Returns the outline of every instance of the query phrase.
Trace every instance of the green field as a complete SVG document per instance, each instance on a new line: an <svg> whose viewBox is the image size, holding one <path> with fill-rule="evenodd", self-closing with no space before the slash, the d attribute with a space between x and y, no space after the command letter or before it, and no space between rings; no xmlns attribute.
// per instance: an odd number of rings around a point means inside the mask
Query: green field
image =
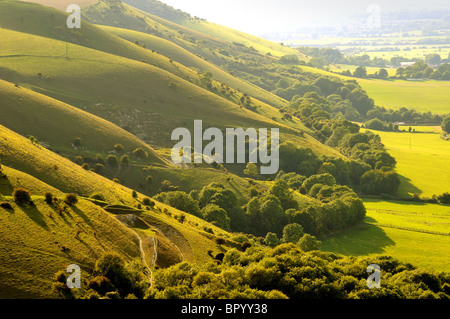
<svg viewBox="0 0 450 319"><path fill-rule="evenodd" d="M450 171L449 166L450 146L449 142L441 139L439 133L410 133L404 132L400 133L375 131L380 136L388 151L397 161L397 171L401 176L402 183L398 195L401 197L408 197L414 194L419 194L422 196L430 197L434 194L439 195L450 190ZM417 130L424 128L417 127Z"/></svg>
<svg viewBox="0 0 450 319"><path fill-rule="evenodd" d="M450 206L409 202L372 200L366 199L365 203L367 214L364 224L328 237L322 240L322 251L331 251L346 255L361 256L390 255L419 267L440 271L450 271L450 265L450 210Z"/></svg>
<svg viewBox="0 0 450 319"><path fill-rule="evenodd" d="M368 96L374 99L376 105L391 109L399 109L402 107L411 108L421 112L426 112L430 111L434 113L442 114L450 112L450 81L438 81L434 80L420 81L396 80L363 79L346 76L306 66L300 66L303 71L336 77L347 80L356 80L361 87L367 92ZM379 68L372 68L370 73ZM344 66L339 72L347 69Z"/></svg>
<svg viewBox="0 0 450 319"><path fill-rule="evenodd" d="M450 112L450 82L446 81L433 81L435 80L421 81L387 80L356 79L362 87L375 102L376 105L394 109L398 109L402 107L412 108L420 112L430 112L441 114Z"/></svg>

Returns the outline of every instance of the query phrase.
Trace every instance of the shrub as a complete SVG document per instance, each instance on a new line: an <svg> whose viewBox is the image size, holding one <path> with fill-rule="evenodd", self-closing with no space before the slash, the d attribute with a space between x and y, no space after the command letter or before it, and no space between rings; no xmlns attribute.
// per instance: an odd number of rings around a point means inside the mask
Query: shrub
<svg viewBox="0 0 450 319"><path fill-rule="evenodd" d="M137 193L134 189L132 192L132 197L136 199L138 195L137 194Z"/></svg>
<svg viewBox="0 0 450 319"><path fill-rule="evenodd" d="M22 188L16 188L13 193L13 197L15 202L20 205L27 204L29 204L31 200L31 193L29 190Z"/></svg>
<svg viewBox="0 0 450 319"><path fill-rule="evenodd" d="M49 192L46 192L44 196L45 196L45 202L49 205L51 205L53 202L53 194Z"/></svg>
<svg viewBox="0 0 450 319"><path fill-rule="evenodd" d="M106 161L107 165L113 168L117 168L118 166L118 161L116 156L114 155L108 155L106 159Z"/></svg>
<svg viewBox="0 0 450 319"><path fill-rule="evenodd" d="M129 165L129 156L125 154L120 158L121 165L125 167Z"/></svg>
<svg viewBox="0 0 450 319"><path fill-rule="evenodd" d="M65 199L65 203L72 206L73 205L74 205L78 202L78 198L76 194L71 193L67 193L69 194L66 194Z"/></svg>
<svg viewBox="0 0 450 319"><path fill-rule="evenodd" d="M136 149L132 152L133 156L138 157L136 158L146 159L148 157L148 153L146 152L141 148L138 148Z"/></svg>
<svg viewBox="0 0 450 319"><path fill-rule="evenodd" d="M150 198L146 197L143 199L143 204L146 206L151 206L152 200L151 202Z"/></svg>
<svg viewBox="0 0 450 319"><path fill-rule="evenodd" d="M114 150L118 153L122 153L124 149L123 145L119 144L115 144L114 146Z"/></svg>
<svg viewBox="0 0 450 319"><path fill-rule="evenodd" d="M104 295L109 292L114 291L114 287L111 282L107 277L103 276L98 276L91 279L88 283L88 288L93 290L97 292L101 295Z"/></svg>
<svg viewBox="0 0 450 319"><path fill-rule="evenodd" d="M82 143L82 142L81 138L78 137L74 139L72 143L75 147L80 147Z"/></svg>

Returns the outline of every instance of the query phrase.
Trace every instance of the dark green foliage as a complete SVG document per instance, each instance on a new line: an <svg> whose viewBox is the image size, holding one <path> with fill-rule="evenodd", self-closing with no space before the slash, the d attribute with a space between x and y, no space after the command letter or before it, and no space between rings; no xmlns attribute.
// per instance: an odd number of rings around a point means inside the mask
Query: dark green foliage
<svg viewBox="0 0 450 319"><path fill-rule="evenodd" d="M441 127L444 132L450 133L450 115L448 115L448 116L444 118L442 122Z"/></svg>
<svg viewBox="0 0 450 319"><path fill-rule="evenodd" d="M172 297L193 299L242 298L274 298L313 299L392 298L415 299L427 297L438 298L449 298L448 292L450 283L450 276L417 269L386 256L357 258L341 256L316 250L319 243L312 236L304 235L300 241L307 252L292 243L279 245L273 248L262 247L252 248L243 253L235 249L229 250L223 257L223 263L214 265L210 264L196 265L184 262L155 272L155 286L148 292L147 297L156 299ZM382 271L382 287L378 289L368 289L366 282L368 275L366 268L373 263L378 264Z"/></svg>
<svg viewBox="0 0 450 319"><path fill-rule="evenodd" d="M75 205L78 201L78 197L77 195L72 193L69 193L65 195L65 203L72 206L73 205Z"/></svg>
<svg viewBox="0 0 450 319"><path fill-rule="evenodd" d="M221 228L226 230L230 230L230 219L226 211L218 206L214 204L209 204L203 208L202 211L202 215L205 220L212 223Z"/></svg>
<svg viewBox="0 0 450 319"><path fill-rule="evenodd" d="M294 223L286 225L283 229L282 243L296 243L303 237L304 233L303 227L301 225Z"/></svg>
<svg viewBox="0 0 450 319"><path fill-rule="evenodd" d="M113 155L108 155L106 159L106 163L109 167L113 168L117 168L118 166L118 161L117 156Z"/></svg>
<svg viewBox="0 0 450 319"><path fill-rule="evenodd" d="M53 194L49 192L46 192L44 196L45 198L45 202L49 205L51 205L53 202Z"/></svg>
<svg viewBox="0 0 450 319"><path fill-rule="evenodd" d="M164 192L157 195L153 198L158 201L180 210L191 214L196 216L200 216L200 209L198 201L193 199L186 193L182 191L172 191L168 192Z"/></svg>
<svg viewBox="0 0 450 319"><path fill-rule="evenodd" d="M127 167L129 164L129 156L125 154L121 156L120 161L121 165L125 167Z"/></svg>
<svg viewBox="0 0 450 319"><path fill-rule="evenodd" d="M390 194L395 195L397 192L400 185L400 180L398 174L393 171L387 171L387 172L380 170L370 170L362 175L361 180L361 190L364 194L373 195Z"/></svg>
<svg viewBox="0 0 450 319"><path fill-rule="evenodd" d="M142 159L146 159L148 157L148 153L143 150L142 148L138 148L136 149L132 152L133 156L135 156L137 158Z"/></svg>
<svg viewBox="0 0 450 319"><path fill-rule="evenodd" d="M31 199L31 192L28 190L24 188L15 188L12 195L13 196L15 203L17 203L19 205L25 205L30 203Z"/></svg>
<svg viewBox="0 0 450 319"><path fill-rule="evenodd" d="M309 234L304 234L299 240L297 243L297 244L302 250L306 252L314 250L319 250L322 243L313 236Z"/></svg>

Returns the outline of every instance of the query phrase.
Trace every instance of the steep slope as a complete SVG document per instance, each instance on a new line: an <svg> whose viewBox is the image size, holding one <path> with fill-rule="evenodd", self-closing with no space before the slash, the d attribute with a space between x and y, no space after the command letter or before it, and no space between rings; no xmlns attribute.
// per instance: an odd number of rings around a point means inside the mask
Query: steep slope
<svg viewBox="0 0 450 319"><path fill-rule="evenodd" d="M298 51L292 48L260 38L229 28L212 23L200 18L192 17L188 14L173 8L157 0L124 0L123 2L128 4L150 14L172 22L182 26L227 42L231 43L233 42L242 43L249 47L253 47L262 54L266 54L270 52L272 55L279 56L290 54L298 55Z"/></svg>
<svg viewBox="0 0 450 319"><path fill-rule="evenodd" d="M56 272L65 270L69 264L78 264L82 270L82 276L90 275L94 266L95 261L105 252L115 252L126 260L139 259L140 255L137 236L107 212L89 201L81 199L73 206L65 204L62 197L63 193L29 175L3 165L0 181L0 198L5 195L1 202L10 204L10 208L0 206L0 275L2 279L0 283L0 298L53 298L58 297L52 289L53 276ZM32 197L33 205L20 205L13 202L10 198L10 189L17 187L26 187L32 191ZM46 203L42 195L43 191L50 191L57 198L53 204Z"/></svg>
<svg viewBox="0 0 450 319"><path fill-rule="evenodd" d="M11 83L0 80L0 114L1 112L0 124L24 136L34 136L48 148L69 155L77 155L95 153L106 154L112 150L115 144L121 144L126 152L130 152L138 148L144 149L149 155L148 161L155 165L168 166L168 162L159 155L145 143L128 132L98 117L71 106L25 88L15 86ZM75 147L72 143L77 137L82 139L82 147Z"/></svg>
<svg viewBox="0 0 450 319"><path fill-rule="evenodd" d="M263 102L275 107L279 107L287 105L287 101L273 94L230 74L222 69L192 53L184 48L168 40L149 34L128 29L105 26L99 26L103 29L131 42L139 41L139 44L159 53L183 65L195 70L202 72L211 72L214 80L224 83L233 88L238 89Z"/></svg>
<svg viewBox="0 0 450 319"><path fill-rule="evenodd" d="M15 52L20 49L22 54L5 54L9 47L3 48L2 69L0 75L3 79L25 86L67 103L81 107L85 107L92 113L99 114L122 127L131 126L143 126L142 132L134 132L154 145L170 141L170 132L176 127L192 125L194 119L201 119L209 125L220 127L267 127L280 126L275 121L250 111L159 68L140 62L75 45L69 47L69 58L36 53L29 45L34 44L46 48L64 48L66 43L63 42L2 29L0 32L4 38L16 41ZM26 38L28 43L23 45L21 40ZM282 130L289 131L287 127L281 126ZM235 91L236 96L242 95ZM137 121L139 125L132 122Z"/></svg>

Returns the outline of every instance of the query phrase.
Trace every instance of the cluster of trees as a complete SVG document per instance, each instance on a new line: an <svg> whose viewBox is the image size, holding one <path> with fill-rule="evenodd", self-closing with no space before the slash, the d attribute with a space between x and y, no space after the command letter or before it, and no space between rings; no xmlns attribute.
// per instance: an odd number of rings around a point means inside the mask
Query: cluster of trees
<svg viewBox="0 0 450 319"><path fill-rule="evenodd" d="M324 119L315 127L323 136L326 145L336 148L343 154L347 156L350 160L326 156L317 156L310 149L298 147L291 143L280 143L280 169L284 172L297 174L293 180L288 182L290 186L299 185L306 178L316 174L330 174L339 185L345 185L365 194L377 195L386 194L396 194L399 186L399 178L395 172L396 161L385 149L379 136L369 131L361 133L358 125L346 120L326 121ZM391 187L383 188L383 182L387 182ZM379 182L375 182L380 176L384 176ZM305 192L300 186L299 190Z"/></svg>
<svg viewBox="0 0 450 319"><path fill-rule="evenodd" d="M297 245L290 243L284 243L273 248L257 246L252 246L244 252L232 249L225 253L222 263L208 263L201 265L183 262L166 269L157 270L154 275L155 283L147 292L146 298L158 299L177 298L210 299L222 298L237 299L263 299L366 299L377 298L408 299L446 299L450 297L450 275L446 273L437 273L414 268L411 264L402 263L392 257L382 256L371 258L344 257L333 253L320 252L316 250L306 252ZM371 264L378 264L382 270L381 288L369 289L367 285L367 267Z"/></svg>
<svg viewBox="0 0 450 319"><path fill-rule="evenodd" d="M310 235L323 235L361 222L365 215L365 209L362 203L353 190L346 186L338 185L335 178L329 173L316 174L308 177L294 173L287 173L283 171L278 174L275 182L269 190L262 192L251 187L250 192L251 199L245 203L239 201L235 193L218 183L212 183L202 188L200 192L192 191L188 194L182 191L163 192L155 196L156 200L204 219L226 230L248 233L258 236L266 236L268 232L281 236L286 225L294 223L299 225ZM315 198L316 201L300 203L294 198L292 188L296 188L305 195ZM342 178L337 172L336 175Z"/></svg>
<svg viewBox="0 0 450 319"><path fill-rule="evenodd" d="M97 174L104 175L108 169L111 170L117 170L120 166L125 167L129 166L130 162L130 156L124 152L124 147L120 144L115 144L114 147L114 153L110 154L105 157L98 153L94 158L87 156L76 156L73 160L75 163L81 166L86 170L95 171ZM148 158L148 153L141 148L137 148L131 152L131 156L137 160L143 160Z"/></svg>
<svg viewBox="0 0 450 319"><path fill-rule="evenodd" d="M128 263L119 255L115 253L105 253L96 261L92 275L88 278L82 277L83 282L80 289L69 289L67 285L67 280L68 274L64 271L59 271L54 275L52 288L60 297L70 299L142 299L149 288L150 284L147 278L144 274L144 269L138 260Z"/></svg>

